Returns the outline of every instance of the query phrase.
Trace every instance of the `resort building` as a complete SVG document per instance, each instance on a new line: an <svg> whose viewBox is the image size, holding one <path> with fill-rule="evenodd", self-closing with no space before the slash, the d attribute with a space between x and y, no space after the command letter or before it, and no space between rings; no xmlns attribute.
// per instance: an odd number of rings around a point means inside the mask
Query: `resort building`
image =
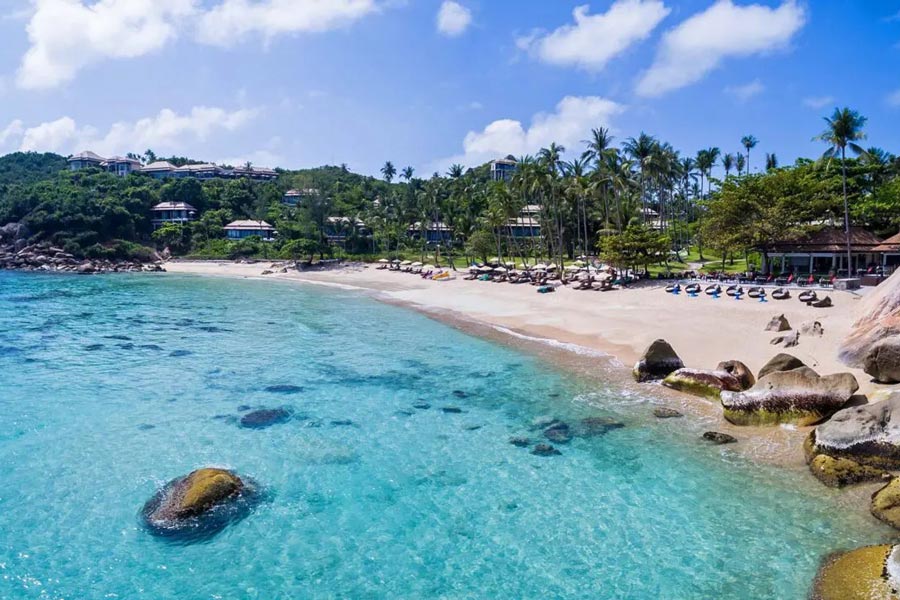
<svg viewBox="0 0 900 600"><path fill-rule="evenodd" d="M515 160L507 159L498 159L490 162L490 173L492 181L501 181L510 182L515 174L517 168L517 164Z"/></svg>
<svg viewBox="0 0 900 600"><path fill-rule="evenodd" d="M804 274L827 274L831 272L847 277L847 245L846 234L843 228L830 226L796 238L774 243L767 247L758 248L763 252L762 272L785 273L794 272ZM881 264L882 256L882 239L861 227L851 227L851 254L853 262L849 271L851 276L855 276Z"/></svg>
<svg viewBox="0 0 900 600"><path fill-rule="evenodd" d="M428 244L450 243L453 236L451 228L442 222L431 222L426 225L425 232L425 239ZM422 240L422 226L421 222L415 222L408 229L408 235L413 239Z"/></svg>
<svg viewBox="0 0 900 600"><path fill-rule="evenodd" d="M526 205L521 210L517 218L510 219L507 226L511 236L515 238L541 238L541 227L539 217L541 208L540 205Z"/></svg>
<svg viewBox="0 0 900 600"><path fill-rule="evenodd" d="M145 166L137 159L118 157L104 158L90 151L85 151L68 158L69 168L74 171L86 168L99 168L121 176L125 176L133 172L142 173L158 179L187 177L199 179L226 178L247 178L257 180L272 180L278 177L275 170L263 167L248 167L226 168L210 163L185 165L178 167L167 161L156 161Z"/></svg>
<svg viewBox="0 0 900 600"><path fill-rule="evenodd" d="M276 234L275 228L265 221L249 220L237 220L230 223L224 227L228 240L239 240L254 236L258 236L264 241L273 241Z"/></svg>
<svg viewBox="0 0 900 600"><path fill-rule="evenodd" d="M182 202L164 202L156 205L151 209L153 230L155 230L167 223L176 223L183 224L192 221L196 218L197 210L192 205Z"/></svg>
<svg viewBox="0 0 900 600"><path fill-rule="evenodd" d="M874 251L880 253L882 259L881 264L885 274L893 272L900 264L900 233L886 239L882 243L875 247Z"/></svg>
<svg viewBox="0 0 900 600"><path fill-rule="evenodd" d="M282 200L282 203L288 206L297 206L306 198L315 197L320 195L320 190L313 188L307 188L303 189L291 189L284 193Z"/></svg>
<svg viewBox="0 0 900 600"><path fill-rule="evenodd" d="M358 219L352 219L348 217L341 217L333 216L327 218L325 226L325 235L330 243L343 246L346 242L351 233L355 232L359 235L364 236L369 233L364 222Z"/></svg>

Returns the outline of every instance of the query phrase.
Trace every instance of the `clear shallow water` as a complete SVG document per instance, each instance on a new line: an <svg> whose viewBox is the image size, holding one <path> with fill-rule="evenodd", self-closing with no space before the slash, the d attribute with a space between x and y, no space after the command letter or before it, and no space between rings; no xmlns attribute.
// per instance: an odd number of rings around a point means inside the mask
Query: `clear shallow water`
<svg viewBox="0 0 900 600"><path fill-rule="evenodd" d="M822 555L832 550L884 540L890 534L865 516L840 515L831 492L797 473L752 465L724 450L703 445L681 423L648 420L649 406L601 384L577 381L523 354L467 335L413 313L347 292L251 282L164 276L53 277L0 272L0 598L649 598L803 598ZM137 517L142 505L166 481L204 465L224 465L263 483L270 498L249 516L203 544L177 545L147 534ZM511 435L538 436L528 426L539 415L552 415L574 423L585 416L612 416L628 425L594 439L575 439L555 458L538 458L506 442ZM260 431L238 428L239 406L292 406L298 418ZM293 395L264 390L276 385L303 387ZM462 408L460 415L443 413L444 405ZM411 408L419 400L432 405L427 411Z"/></svg>

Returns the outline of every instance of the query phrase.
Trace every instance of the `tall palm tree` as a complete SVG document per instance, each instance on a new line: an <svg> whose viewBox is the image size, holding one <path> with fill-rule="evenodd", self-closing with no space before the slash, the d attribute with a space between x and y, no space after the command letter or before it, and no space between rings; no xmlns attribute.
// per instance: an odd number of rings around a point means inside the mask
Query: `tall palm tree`
<svg viewBox="0 0 900 600"><path fill-rule="evenodd" d="M735 165L738 175L740 177L743 173L745 165L745 159L743 154L737 153L735 156Z"/></svg>
<svg viewBox="0 0 900 600"><path fill-rule="evenodd" d="M380 170L386 183L390 184L397 172L395 167L391 161L386 161L384 165Z"/></svg>
<svg viewBox="0 0 900 600"><path fill-rule="evenodd" d="M848 146L855 155L866 155L865 150L855 142L865 139L863 128L867 119L856 111L846 107L842 109L836 108L831 117L824 117L827 124L826 130L813 139L827 143L830 147L823 155L829 162L839 154L841 162L845 224L845 230L847 250L847 260L848 276L852 275L852 256L846 167L846 150Z"/></svg>
<svg viewBox="0 0 900 600"><path fill-rule="evenodd" d="M658 143L656 139L642 131L638 138L628 138L623 145L623 151L637 164L640 174L640 184L642 211L642 219L646 219L646 212L645 181L648 169L651 163L654 152Z"/></svg>
<svg viewBox="0 0 900 600"><path fill-rule="evenodd" d="M464 169L462 165L458 164L452 164L449 168L447 175L453 179L459 179L463 175Z"/></svg>
<svg viewBox="0 0 900 600"><path fill-rule="evenodd" d="M734 159L733 154L727 153L723 155L721 161L722 165L725 171L725 175L726 179L730 174L731 169L734 167Z"/></svg>
<svg viewBox="0 0 900 600"><path fill-rule="evenodd" d="M408 166L401 170L400 177L404 179L408 182L413 178L414 172L414 167Z"/></svg>
<svg viewBox="0 0 900 600"><path fill-rule="evenodd" d="M778 161L777 157L775 153L766 153L766 170L769 171L776 169L778 166Z"/></svg>
<svg viewBox="0 0 900 600"><path fill-rule="evenodd" d="M747 135L742 138L741 141L742 144L746 150L747 156L747 173L750 174L750 150L755 147L758 143L758 139L751 135Z"/></svg>

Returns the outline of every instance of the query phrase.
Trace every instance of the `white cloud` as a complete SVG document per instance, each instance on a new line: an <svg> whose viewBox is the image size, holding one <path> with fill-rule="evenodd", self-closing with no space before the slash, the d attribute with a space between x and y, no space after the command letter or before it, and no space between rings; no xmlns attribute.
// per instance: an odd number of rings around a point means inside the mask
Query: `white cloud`
<svg viewBox="0 0 900 600"><path fill-rule="evenodd" d="M816 96L812 97L808 97L803 100L804 105L810 108L818 110L826 107L834 102L834 98L831 96Z"/></svg>
<svg viewBox="0 0 900 600"><path fill-rule="evenodd" d="M24 124L20 119L15 119L6 126L0 133L0 150L5 147L8 140L17 140L24 134Z"/></svg>
<svg viewBox="0 0 900 600"><path fill-rule="evenodd" d="M697 82L720 65L723 60L732 57L744 57L784 48L806 22L806 11L794 0L788 0L775 9L757 4L737 6L730 0L719 0L706 10L691 17L665 33L653 65L642 76L637 86L638 94L649 97L659 96L668 92Z"/></svg>
<svg viewBox="0 0 900 600"><path fill-rule="evenodd" d="M78 125L75 120L67 116L26 129L20 121L17 129L10 135L10 139L20 138L20 151L47 151L71 153L83 150L92 150L101 155L123 154L129 151L141 151L149 147L161 153L182 151L186 139L203 141L217 131L234 131L246 124L256 116L258 109L242 109L231 111L213 107L195 107L187 115L180 115L169 109L163 109L157 115L132 122L118 122L113 124L107 132L101 135L95 127Z"/></svg>
<svg viewBox="0 0 900 600"><path fill-rule="evenodd" d="M375 0L266 0L259 2L247 0L223 0L223 2L202 15L198 24L197 38L202 42L222 46L230 46L256 32L267 40L281 34L328 31L351 23L377 10Z"/></svg>
<svg viewBox="0 0 900 600"><path fill-rule="evenodd" d="M284 164L284 157L277 153L267 150L258 150L245 154L218 159L214 162L221 165L241 166L249 162L254 166L272 168Z"/></svg>
<svg viewBox="0 0 900 600"><path fill-rule="evenodd" d="M34 0L34 9L27 27L30 47L23 58L17 76L17 82L20 87L28 89L51 88L73 79L80 69L105 59L135 58L160 49L176 35L176 21L194 12L194 0L101 0L88 6L77 0Z"/></svg>
<svg viewBox="0 0 900 600"><path fill-rule="evenodd" d="M463 142L463 153L436 163L439 168L454 163L460 163L466 166L475 166L496 158L511 154L516 156L534 153L554 142L572 151L581 146L581 141L593 127L609 126L612 118L625 110L622 105L604 98L593 96L581 97L567 96L558 103L554 113L538 113L532 119L531 125L525 128L519 120L503 119L493 121L482 130L468 132Z"/></svg>
<svg viewBox="0 0 900 600"><path fill-rule="evenodd" d="M765 91L765 86L758 78L746 84L735 86L729 86L725 88L725 92L735 97L739 102L745 102Z"/></svg>
<svg viewBox="0 0 900 600"><path fill-rule="evenodd" d="M519 49L526 49L543 62L563 66L575 66L591 71L601 71L611 59L623 52L633 44L645 39L670 12L661 0L618 0L604 13L590 15L588 5L577 6L573 12L575 25L565 25L546 35L535 32L516 41Z"/></svg>
<svg viewBox="0 0 900 600"><path fill-rule="evenodd" d="M464 33L471 23L472 19L471 10L452 0L445 0L441 5L437 15L436 24L438 32L449 37L455 37Z"/></svg>
<svg viewBox="0 0 900 600"><path fill-rule="evenodd" d="M893 107L900 107L900 89L888 94L887 100L888 104Z"/></svg>

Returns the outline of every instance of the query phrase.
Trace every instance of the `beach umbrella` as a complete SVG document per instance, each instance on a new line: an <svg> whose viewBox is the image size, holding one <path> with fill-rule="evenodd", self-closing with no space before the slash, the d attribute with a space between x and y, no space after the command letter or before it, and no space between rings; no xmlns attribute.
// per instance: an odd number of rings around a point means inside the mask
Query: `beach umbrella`
<svg viewBox="0 0 900 600"><path fill-rule="evenodd" d="M565 270L570 271L576 271L580 270L581 267L576 264L572 264L574 265L569 265L565 267Z"/></svg>
<svg viewBox="0 0 900 600"><path fill-rule="evenodd" d="M556 264L555 263L551 263L551 264L547 266L547 270L554 270L558 268Z"/></svg>
<svg viewBox="0 0 900 600"><path fill-rule="evenodd" d="M391 262L386 259L383 258L378 261L378 262L384 264L388 263Z"/></svg>
<svg viewBox="0 0 900 600"><path fill-rule="evenodd" d="M498 267L493 269L493 271L497 273L506 273L507 271L507 269L503 267Z"/></svg>
<svg viewBox="0 0 900 600"><path fill-rule="evenodd" d="M423 270L432 270L436 268L434 265L429 264L423 266Z"/></svg>
<svg viewBox="0 0 900 600"><path fill-rule="evenodd" d="M398 259L396 259L391 262L394 264L400 264L401 261Z"/></svg>
<svg viewBox="0 0 900 600"><path fill-rule="evenodd" d="M479 267L472 265L474 266L469 267L469 269L468 269L470 273L474 273L479 271Z"/></svg>
<svg viewBox="0 0 900 600"><path fill-rule="evenodd" d="M414 262L410 265L416 267L423 266L423 263L418 261Z"/></svg>
<svg viewBox="0 0 900 600"><path fill-rule="evenodd" d="M547 265L543 263L540 263L536 265L534 267L535 270L545 270L547 269Z"/></svg>
<svg viewBox="0 0 900 600"><path fill-rule="evenodd" d="M506 262L505 265L507 267L513 269L515 268L515 262Z"/></svg>
<svg viewBox="0 0 900 600"><path fill-rule="evenodd" d="M494 271L493 270L493 268L487 265L486 265L479 268L479 271L482 272L486 273Z"/></svg>
<svg viewBox="0 0 900 600"><path fill-rule="evenodd" d="M412 262L408 260L405 260L399 264L401 264L401 266L408 266L412 264Z"/></svg>

